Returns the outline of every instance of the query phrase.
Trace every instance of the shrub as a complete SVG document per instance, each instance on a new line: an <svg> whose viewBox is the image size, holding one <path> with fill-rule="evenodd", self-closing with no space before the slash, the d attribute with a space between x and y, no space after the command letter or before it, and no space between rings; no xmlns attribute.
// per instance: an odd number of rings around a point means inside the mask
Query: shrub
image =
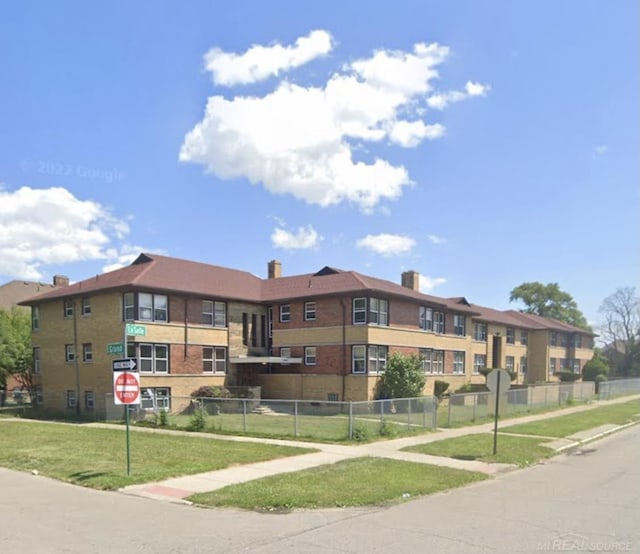
<svg viewBox="0 0 640 554"><path fill-rule="evenodd" d="M207 385L199 388L192 392L191 395L192 398L228 398L232 395L229 390L223 387L219 386L213 386Z"/></svg>
<svg viewBox="0 0 640 554"><path fill-rule="evenodd" d="M168 411L164 409L161 409L159 415L159 421L158 423L160 427L166 427L169 425L168 416Z"/></svg>
<svg viewBox="0 0 640 554"><path fill-rule="evenodd" d="M206 420L204 412L199 406L194 406L194 411L190 419L190 421L187 427L187 431L203 431L206 426Z"/></svg>
<svg viewBox="0 0 640 554"><path fill-rule="evenodd" d="M381 422L378 432L380 436L385 437L392 438L397 435L397 427L396 425L385 420Z"/></svg>
<svg viewBox="0 0 640 554"><path fill-rule="evenodd" d="M610 369L605 360L596 353L595 353L591 360L586 363L583 368L582 375L584 381L603 381L608 377ZM604 377L603 379L598 379L598 375Z"/></svg>
<svg viewBox="0 0 640 554"><path fill-rule="evenodd" d="M377 399L417 397L421 395L426 382L426 378L422 369L422 364L420 358L416 356L406 356L399 353L393 353L389 358L383 373L380 378L377 385L376 396Z"/></svg>
<svg viewBox="0 0 640 554"><path fill-rule="evenodd" d="M358 442L365 442L369 440L369 431L366 427L359 425L354 425L352 432L352 439Z"/></svg>
<svg viewBox="0 0 640 554"><path fill-rule="evenodd" d="M580 373L575 373L571 371L565 370L561 370L556 374L561 382L574 382L580 379L581 377Z"/></svg>

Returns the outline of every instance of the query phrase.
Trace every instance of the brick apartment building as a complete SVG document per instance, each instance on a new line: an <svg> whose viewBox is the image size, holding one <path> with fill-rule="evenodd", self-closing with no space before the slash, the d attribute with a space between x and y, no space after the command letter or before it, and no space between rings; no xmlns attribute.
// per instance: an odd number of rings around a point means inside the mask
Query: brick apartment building
<svg viewBox="0 0 640 554"><path fill-rule="evenodd" d="M144 328L144 335L127 336L126 356L138 359L144 402L167 407L172 396L187 396L202 385L261 386L263 398L284 398L312 400L363 400L371 398L390 353L420 354L427 379L424 393L431 394L435 380L448 380L453 390L466 383L484 383L480 368L499 367L516 371L519 384L552 381L556 371L566 367L578 373L592 356L593 334L560 322L513 311L499 311L474 305L463 298L439 298L418 292L419 274L410 270L401 275L401 284L327 266L312 274L283 276L280 262L270 261L267 280L243 271L151 254L142 254L129 266L41 294L23 302L32 309L34 362L42 403L49 409L104 410L105 395L112 391L112 360L123 356L109 347L122 341L127 323Z"/></svg>

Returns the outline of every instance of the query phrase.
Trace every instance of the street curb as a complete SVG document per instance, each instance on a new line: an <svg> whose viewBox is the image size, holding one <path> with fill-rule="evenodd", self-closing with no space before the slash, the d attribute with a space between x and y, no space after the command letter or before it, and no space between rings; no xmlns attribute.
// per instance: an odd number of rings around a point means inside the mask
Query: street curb
<svg viewBox="0 0 640 554"><path fill-rule="evenodd" d="M569 450L577 448L581 446L609 435L623 430L635 425L640 424L640 419L629 423L618 426L612 429L607 430L597 434L556 449L556 453L559 454Z"/></svg>

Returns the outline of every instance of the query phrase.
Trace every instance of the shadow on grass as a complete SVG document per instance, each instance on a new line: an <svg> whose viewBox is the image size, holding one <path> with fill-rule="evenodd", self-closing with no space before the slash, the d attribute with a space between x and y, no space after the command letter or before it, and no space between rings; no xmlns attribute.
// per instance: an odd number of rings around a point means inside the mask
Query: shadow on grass
<svg viewBox="0 0 640 554"><path fill-rule="evenodd" d="M478 459L478 456L474 455L468 455L461 454L457 455L452 455L451 457L455 459L470 461L472 461Z"/></svg>
<svg viewBox="0 0 640 554"><path fill-rule="evenodd" d="M82 471L84 472L79 472L69 475L70 479L71 479L77 482L83 482L91 480L102 477L108 476L110 474L103 472Z"/></svg>

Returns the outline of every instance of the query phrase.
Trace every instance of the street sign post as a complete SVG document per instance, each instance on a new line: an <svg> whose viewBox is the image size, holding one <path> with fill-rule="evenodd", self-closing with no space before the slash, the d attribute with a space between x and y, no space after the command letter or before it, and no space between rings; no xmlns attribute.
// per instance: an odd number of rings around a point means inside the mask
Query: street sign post
<svg viewBox="0 0 640 554"><path fill-rule="evenodd" d="M124 359L122 360L115 360L113 363L114 405L125 405L126 443L127 476L130 476L130 467L131 463L130 450L130 422L129 405L137 405L141 403L141 396L139 375L135 370L137 364L135 360L131 359Z"/></svg>
<svg viewBox="0 0 640 554"><path fill-rule="evenodd" d="M500 392L505 392L510 388L511 378L509 372L503 369L494 369L487 375L486 385L488 389L496 395L494 419L493 455L496 455L497 451L497 436L498 426L499 404Z"/></svg>

